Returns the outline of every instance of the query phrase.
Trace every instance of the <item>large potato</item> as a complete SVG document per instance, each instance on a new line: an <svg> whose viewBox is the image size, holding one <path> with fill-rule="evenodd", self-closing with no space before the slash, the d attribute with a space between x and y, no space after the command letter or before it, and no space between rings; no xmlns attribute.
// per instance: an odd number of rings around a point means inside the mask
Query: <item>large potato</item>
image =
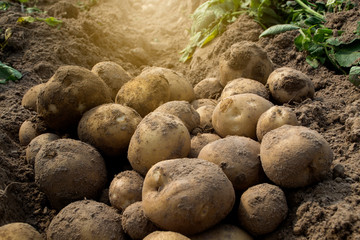
<svg viewBox="0 0 360 240"><path fill-rule="evenodd" d="M99 153L91 146L78 140L68 139L59 139L50 142L42 146L35 159L35 181L48 198L51 204L55 209L59 210L73 201L85 198L95 198L99 196L104 187L107 180L105 162Z"/></svg>
<svg viewBox="0 0 360 240"><path fill-rule="evenodd" d="M56 140L60 138L58 135L51 133L45 133L38 136L31 140L31 141L27 147L26 150L26 159L29 164L34 165L35 159L36 156L42 146L52 141Z"/></svg>
<svg viewBox="0 0 360 240"><path fill-rule="evenodd" d="M245 190L250 187L263 181L265 176L261 166L261 163L259 158L260 150L260 144L257 142L249 138L237 136L228 136L228 137L214 141L206 145L199 153L198 158L206 160L216 164L222 169L232 183L235 190Z"/></svg>
<svg viewBox="0 0 360 240"><path fill-rule="evenodd" d="M235 200L235 194L231 183L219 166L207 161L195 158L193 159L184 158L162 161L154 165L148 172L145 177L142 195L144 213L151 221L163 229L180 233L186 235L192 235L204 231L219 222L228 215L232 208Z"/></svg>
<svg viewBox="0 0 360 240"><path fill-rule="evenodd" d="M68 130L76 127L83 113L96 106L106 103L112 102L109 88L101 79L89 70L82 67L74 66L61 66L40 91L38 96L37 111L40 117L44 119L48 127L58 130Z"/></svg>
<svg viewBox="0 0 360 240"><path fill-rule="evenodd" d="M212 117L212 124L216 132L222 137L229 135L236 135L248 137L256 140L256 125L258 120L262 113L274 105L269 101L255 94L248 93L246 94L240 94L231 96L224 99L219 102L214 111Z"/></svg>
<svg viewBox="0 0 360 240"><path fill-rule="evenodd" d="M109 103L98 106L86 112L82 117L78 125L78 129L77 130L80 140L90 144L98 149L99 151L107 156L118 156L122 153L126 152L131 138L137 126L143 118L132 108L113 103Z"/></svg>
<svg viewBox="0 0 360 240"><path fill-rule="evenodd" d="M253 238L247 233L243 230L233 225L225 224L220 224L202 233L195 235L191 237L191 240L253 240Z"/></svg>
<svg viewBox="0 0 360 240"><path fill-rule="evenodd" d="M0 227L0 239L5 240L42 240L44 239L36 229L30 225L26 223L15 222L17 223L11 223L4 225Z"/></svg>
<svg viewBox="0 0 360 240"><path fill-rule="evenodd" d="M257 81L251 79L245 78L240 78L232 80L231 81L227 83L223 90L221 94L220 100L233 95L247 93L251 93L256 94L268 100L269 100L270 93L269 92L265 86L261 83Z"/></svg>
<svg viewBox="0 0 360 240"><path fill-rule="evenodd" d="M264 171L268 178L276 184L282 187L292 188L303 187L321 180L329 173L333 155L332 151L327 141L317 132L306 127L298 126L285 125L269 132L263 137L260 152L261 161Z"/></svg>
<svg viewBox="0 0 360 240"><path fill-rule="evenodd" d="M181 234L176 232L166 231L156 231L148 235L143 239L146 240L189 240L191 239Z"/></svg>
<svg viewBox="0 0 360 240"><path fill-rule="evenodd" d="M140 123L130 141L128 152L128 158L130 163L134 170L138 171L140 174L145 175L147 171L151 168L151 166L160 161L169 159L185 157L189 154L191 144L190 135L187 128L179 118L173 115L159 112L152 112L145 117Z"/></svg>
<svg viewBox="0 0 360 240"><path fill-rule="evenodd" d="M132 108L136 110L142 117L146 116L147 114L151 112L164 103L170 101L170 88L168 80L163 75L159 74L145 74L143 75L139 75L123 85L116 95L115 102Z"/></svg>
<svg viewBox="0 0 360 240"><path fill-rule="evenodd" d="M63 240L68 239L81 240L96 239L100 240L110 239L125 240L126 238L121 223L121 216L116 209L112 208L105 204L89 200L83 200L81 201L73 202L61 210L52 220L47 230L46 234L48 240Z"/></svg>

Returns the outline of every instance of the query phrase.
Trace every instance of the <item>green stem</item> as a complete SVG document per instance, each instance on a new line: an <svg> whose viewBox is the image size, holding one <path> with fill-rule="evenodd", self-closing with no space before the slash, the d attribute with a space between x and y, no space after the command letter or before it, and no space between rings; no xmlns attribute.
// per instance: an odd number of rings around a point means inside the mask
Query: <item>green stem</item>
<svg viewBox="0 0 360 240"><path fill-rule="evenodd" d="M298 4L304 8L306 12L308 12L310 14L315 15L313 16L317 17L323 21L325 21L325 20L324 16L315 11L308 6L300 0L295 0Z"/></svg>

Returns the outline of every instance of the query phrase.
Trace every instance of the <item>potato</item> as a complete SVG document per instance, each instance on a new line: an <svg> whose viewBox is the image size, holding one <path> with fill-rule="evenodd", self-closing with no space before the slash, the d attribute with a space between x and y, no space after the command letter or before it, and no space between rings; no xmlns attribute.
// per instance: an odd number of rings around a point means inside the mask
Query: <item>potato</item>
<svg viewBox="0 0 360 240"><path fill-rule="evenodd" d="M202 148L209 143L215 141L219 139L222 139L216 134L208 133L204 133L202 134L198 134L195 136L191 138L191 149L189 154L189 158L197 158Z"/></svg>
<svg viewBox="0 0 360 240"><path fill-rule="evenodd" d="M265 183L251 187L242 194L240 201L238 212L238 218L241 226L248 231L254 235L261 235L269 233L275 230L278 226L287 216L288 208L285 195L283 191L277 186Z"/></svg>
<svg viewBox="0 0 360 240"><path fill-rule="evenodd" d="M279 186L289 188L303 187L321 180L326 177L330 171L330 167L333 157L332 151L327 141L317 132L308 128L301 126L284 125L269 132L264 136L261 144L260 151L261 162L265 173L269 179Z"/></svg>
<svg viewBox="0 0 360 240"><path fill-rule="evenodd" d="M61 210L52 220L46 232L47 240L53 240L76 239L80 240L95 239L114 239L125 240L126 238L121 225L121 216L117 211L117 210L105 204L89 200L84 200L71 203Z"/></svg>
<svg viewBox="0 0 360 240"><path fill-rule="evenodd" d="M169 84L170 90L170 96L169 101L182 100L190 102L194 100L195 100L195 95L194 90L192 86L188 80L181 74L173 70L165 68L157 67L149 67L151 68L146 68L140 75L157 74L164 75L164 76L167 80Z"/></svg>
<svg viewBox="0 0 360 240"><path fill-rule="evenodd" d="M45 85L45 83L41 83L43 84L39 84L32 87L25 93L22 99L21 105L25 108L33 111L37 111L37 101L38 95L40 91Z"/></svg>
<svg viewBox="0 0 360 240"><path fill-rule="evenodd" d="M221 56L219 61L220 71L220 81L221 85L225 87L228 82L234 79L241 78L246 78L253 79L262 83L265 84L269 75L273 70L273 65L270 59L262 48L255 43L246 41L242 41L234 44Z"/></svg>
<svg viewBox="0 0 360 240"><path fill-rule="evenodd" d="M212 117L215 107L216 106L210 105L207 105L199 107L196 111L198 112L198 113L200 117L200 122L199 127L204 131L211 131L213 128L212 121Z"/></svg>
<svg viewBox="0 0 360 240"><path fill-rule="evenodd" d="M55 209L59 210L73 201L85 198L95 198L99 196L104 187L107 180L106 175L106 169L104 161L100 154L91 146L78 140L68 139L59 139L50 142L42 146L35 159L35 181L48 198L51 204Z"/></svg>
<svg viewBox="0 0 360 240"><path fill-rule="evenodd" d="M126 152L131 138L137 126L143 118L132 108L113 103L109 103L98 106L86 112L82 117L78 125L77 131L80 140L90 144L98 149L103 155L114 157Z"/></svg>
<svg viewBox="0 0 360 240"><path fill-rule="evenodd" d="M221 94L220 100L233 95L247 93L251 93L256 94L268 100L269 100L269 92L263 84L257 81L251 79L245 78L237 78L239 79L230 80L224 88Z"/></svg>
<svg viewBox="0 0 360 240"><path fill-rule="evenodd" d="M38 136L31 140L31 141L27 147L26 150L26 159L28 164L34 165L36 155L39 151L42 146L50 142L60 138L58 135L51 133L45 133Z"/></svg>
<svg viewBox="0 0 360 240"><path fill-rule="evenodd" d="M194 88L195 96L196 99L216 99L220 96L223 89L223 87L220 83L219 79L217 78L207 78L202 80L197 84L196 84Z"/></svg>
<svg viewBox="0 0 360 240"><path fill-rule="evenodd" d="M267 82L271 95L277 102L281 103L296 102L300 102L308 98L313 98L315 90L314 85L309 77L305 74L297 70L287 67L283 67L277 69L272 72L268 78Z"/></svg>
<svg viewBox="0 0 360 240"><path fill-rule="evenodd" d="M78 66L61 66L40 91L38 96L37 109L38 114L46 123L48 127L57 130L68 130L76 127L83 113L96 106L106 103L112 102L109 88L107 86L101 79L89 70Z"/></svg>
<svg viewBox="0 0 360 240"><path fill-rule="evenodd" d="M184 158L162 161L157 163L147 172L144 182L142 196L144 213L153 223L162 229L177 232L186 235L192 235L203 231L213 226L225 218L232 209L235 199L235 194L231 183L221 169L216 165L205 160L193 158L194 159Z"/></svg>
<svg viewBox="0 0 360 240"><path fill-rule="evenodd" d="M189 102L185 101L170 101L160 106L153 111L156 112L160 112L165 113L172 114L178 117L185 125L189 131L190 132L195 128L199 126L200 122L200 117L198 113L192 106Z"/></svg>
<svg viewBox="0 0 360 240"><path fill-rule="evenodd" d="M0 227L0 239L7 240L20 240L24 239L38 240L42 240L44 239L36 229L27 223L15 222L16 223L11 223L4 225Z"/></svg>
<svg viewBox="0 0 360 240"><path fill-rule="evenodd" d="M198 156L198 158L206 160L216 164L221 168L232 183L235 190L245 190L250 187L263 181L265 177L259 157L260 151L260 144L257 142L249 138L237 136L228 136L228 137L214 141L203 147Z"/></svg>
<svg viewBox="0 0 360 240"><path fill-rule="evenodd" d="M134 109L143 117L154 110L161 105L166 102L170 101L170 88L168 80L163 75L157 74L144 74L136 77L124 84L118 92L115 99L115 103L121 104L130 107Z"/></svg>
<svg viewBox="0 0 360 240"><path fill-rule="evenodd" d="M195 235L191 237L191 240L252 240L253 238L247 233L243 230L233 225L225 224L220 224L202 233Z"/></svg>
<svg viewBox="0 0 360 240"><path fill-rule="evenodd" d="M246 94L240 94L231 96L221 100L214 110L212 118L212 124L216 132L222 137L229 135L236 135L248 137L256 140L256 126L258 119L262 113L274 105L269 101L255 94L248 93Z"/></svg>
<svg viewBox="0 0 360 240"><path fill-rule="evenodd" d="M190 135L186 127L180 119L174 115L158 112L152 112L145 117L140 123L130 141L128 152L128 159L133 169L143 175L151 168L151 166L160 161L169 159L186 157L190 151L190 143L191 145Z"/></svg>
<svg viewBox="0 0 360 240"><path fill-rule="evenodd" d="M141 240L148 235L158 229L144 214L141 201L132 204L127 207L124 211L122 215L122 226L126 234L127 234L133 239L137 240Z"/></svg>
<svg viewBox="0 0 360 240"><path fill-rule="evenodd" d="M218 100L212 99L199 99L192 101L191 104L194 108L196 111L199 107L207 105L211 105L216 106L218 102L216 101Z"/></svg>
<svg viewBox="0 0 360 240"><path fill-rule="evenodd" d="M27 120L23 122L19 129L19 140L21 145L25 146L29 144L33 139L39 135L40 135L39 131L37 129L36 123L33 122L29 120Z"/></svg>
<svg viewBox="0 0 360 240"><path fill-rule="evenodd" d="M299 124L297 120L296 115L292 109L284 106L273 106L262 114L259 119L257 123L256 129L256 133L258 141L261 142L264 135L268 132L274 129L282 126L286 124L289 125L295 125L293 126L299 125Z"/></svg>
<svg viewBox="0 0 360 240"><path fill-rule="evenodd" d="M143 177L135 171L124 171L115 176L110 185L109 192L109 199L112 206L120 210L124 210L128 206L134 202L141 201L143 181Z"/></svg>
<svg viewBox="0 0 360 240"><path fill-rule="evenodd" d="M107 85L110 88L111 92L111 96L113 100L115 99L116 95L121 87L132 78L131 77L119 64L109 61L103 61L105 62L100 62L93 66L94 67L90 70L102 79Z"/></svg>
<svg viewBox="0 0 360 240"><path fill-rule="evenodd" d="M189 240L191 239L179 233L168 231L155 231L144 238L144 240Z"/></svg>

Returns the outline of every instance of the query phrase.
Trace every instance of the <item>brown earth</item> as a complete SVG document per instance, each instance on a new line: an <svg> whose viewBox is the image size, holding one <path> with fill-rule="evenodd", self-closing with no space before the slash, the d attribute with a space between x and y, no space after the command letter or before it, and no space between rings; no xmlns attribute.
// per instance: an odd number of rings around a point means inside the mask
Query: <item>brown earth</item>
<svg viewBox="0 0 360 240"><path fill-rule="evenodd" d="M160 66L174 69L185 74L192 83L196 83L206 77L217 77L219 56L232 44L243 40L257 41L262 28L245 16L241 17L217 40L196 52L189 65L178 62L179 52L186 44L189 36L187 30L191 25L188 15L201 1L151 0L146 1L110 0L99 0L98 4L87 10L75 7L78 1L74 0L64 2L45 0L38 0L37 6L65 22L60 28L53 28L42 22L22 24L15 23L19 17L24 15L16 2L9 10L0 12L0 25L2 30L10 28L13 33L7 45L0 53L0 61L10 65L23 73L23 78L19 81L0 85L0 225L17 221L27 222L43 233L56 213L50 206L45 196L34 183L34 172L31 165L26 164L25 155L25 146L21 146L18 137L19 128L24 121L35 117L36 113L25 109L21 106L22 96L30 87L47 81L60 65L76 65L90 68L99 61L110 60L118 63L135 77L146 66ZM330 144L334 154L331 174L322 182L305 188L285 190L289 208L288 216L275 232L262 237L260 239L360 239L360 112L360 91L349 83L346 76L339 75L323 66L313 70L305 61L305 55L296 51L292 43L297 32L288 32L274 37L261 39L258 43L265 49L276 67L292 67L309 75L314 83L316 90L314 99L288 105L295 110L300 123L321 133ZM359 16L359 8L346 12L328 15L328 25L333 28L350 31L356 27Z"/></svg>

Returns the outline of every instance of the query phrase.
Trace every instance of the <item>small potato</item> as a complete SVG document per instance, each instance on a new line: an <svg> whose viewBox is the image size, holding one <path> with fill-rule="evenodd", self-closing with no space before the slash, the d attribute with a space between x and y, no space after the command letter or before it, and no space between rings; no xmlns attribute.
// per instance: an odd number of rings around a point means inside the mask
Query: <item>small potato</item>
<svg viewBox="0 0 360 240"><path fill-rule="evenodd" d="M96 202L91 200L83 200L71 203L61 210L52 220L46 232L47 240L81 239L81 240L90 239L114 239L123 240L127 239L121 225L121 216L117 210L103 203Z"/></svg>
<svg viewBox="0 0 360 240"><path fill-rule="evenodd" d="M189 131L180 119L173 115L160 112L152 112L145 117L140 123L130 141L128 152L128 159L133 169L143 175L156 163L163 160L177 158L186 157L190 151L190 145L191 143Z"/></svg>
<svg viewBox="0 0 360 240"><path fill-rule="evenodd" d="M287 216L288 208L286 198L284 192L277 186L265 183L251 187L242 194L238 211L238 218L241 226L248 231L254 235L261 235L269 233L275 230L279 225Z"/></svg>
<svg viewBox="0 0 360 240"><path fill-rule="evenodd" d="M271 102L255 94L248 93L246 94L240 94L231 96L224 99L219 102L214 111L212 117L212 124L216 132L222 137L229 135L235 135L248 137L256 140L256 126L258 119L261 115L264 112L274 105Z"/></svg>
<svg viewBox="0 0 360 240"><path fill-rule="evenodd" d="M124 171L115 176L110 185L109 192L109 199L112 206L120 210L124 210L128 206L133 203L141 200L143 181L143 177L135 171Z"/></svg>
<svg viewBox="0 0 360 240"><path fill-rule="evenodd" d="M200 117L200 122L199 127L204 131L211 131L213 128L212 121L212 117L215 106L211 105L206 105L200 107L196 110L198 113Z"/></svg>
<svg viewBox="0 0 360 240"><path fill-rule="evenodd" d="M247 233L243 230L233 225L225 224L220 224L202 233L195 235L191 237L191 240L253 240L253 238Z"/></svg>
<svg viewBox="0 0 360 240"><path fill-rule="evenodd" d="M69 129L75 128L80 120L82 114L94 107L102 104L112 102L109 88L101 79L89 70L85 68L76 66L61 66L40 91L38 96L37 107L38 114L46 123L48 127L57 130L69 131Z"/></svg>
<svg viewBox="0 0 360 240"><path fill-rule="evenodd" d="M220 69L220 81L221 85L225 87L228 82L234 79L241 78L246 78L253 79L262 83L265 84L269 75L273 70L273 65L270 59L265 51L259 46L255 42L242 41L234 44L221 56L219 61Z"/></svg>
<svg viewBox="0 0 360 240"><path fill-rule="evenodd" d="M199 126L200 122L200 117L198 113L192 106L189 102L185 101L171 101L159 106L156 110L155 108L154 112L160 112L165 113L172 114L178 117L185 125L189 131L190 132L195 128Z"/></svg>
<svg viewBox="0 0 360 240"><path fill-rule="evenodd" d="M45 83L43 83L34 86L27 91L24 95L22 99L21 105L25 108L33 111L37 111L37 101L38 95L40 91L45 85Z"/></svg>
<svg viewBox="0 0 360 240"><path fill-rule="evenodd" d="M259 157L260 151L260 144L257 142L249 138L237 136L228 136L228 137L214 141L203 147L198 156L198 158L206 160L216 164L221 168L232 183L235 190L245 190L250 187L263 181L265 177Z"/></svg>
<svg viewBox="0 0 360 240"><path fill-rule="evenodd" d="M20 127L19 132L19 140L21 145L25 146L29 144L32 140L40 134L37 130L37 128L36 123L33 122L29 120L25 120Z"/></svg>
<svg viewBox="0 0 360 240"><path fill-rule="evenodd" d="M115 99L115 103L121 104L130 107L134 109L143 117L154 110L161 105L170 100L170 88L168 80L163 75L159 74L149 74L151 73L137 76L128 82L124 84L118 92Z"/></svg>
<svg viewBox="0 0 360 240"><path fill-rule="evenodd" d="M176 232L166 231L155 231L144 238L144 240L189 240L191 239L181 234Z"/></svg>
<svg viewBox="0 0 360 240"><path fill-rule="evenodd" d="M221 94L223 87L220 83L219 79L217 78L208 78L204 79L197 84L195 85L194 90L196 99L218 99Z"/></svg>
<svg viewBox="0 0 360 240"><path fill-rule="evenodd" d="M330 172L330 168L333 157L332 151L328 143L318 132L302 126L297 126L285 125L269 132L264 136L261 144L260 151L261 162L265 173L269 179L279 186L289 188L303 187L321 180Z"/></svg>
<svg viewBox="0 0 360 240"><path fill-rule="evenodd" d="M272 72L268 78L267 82L270 92L272 96L277 102L281 103L296 102L300 102L308 98L313 98L315 90L314 85L309 77L305 74L297 70L287 67L283 67L277 69Z"/></svg>
<svg viewBox="0 0 360 240"><path fill-rule="evenodd" d="M199 153L200 153L201 149L209 143L217 140L222 139L216 134L208 133L204 133L202 134L198 134L195 136L191 138L191 149L189 154L189 158L197 158Z"/></svg>
<svg viewBox="0 0 360 240"><path fill-rule="evenodd" d="M186 235L192 235L203 231L215 225L228 215L234 205L235 197L235 193L231 183L222 170L216 165L205 160L193 158L193 159L184 158L180 159L166 160L157 163L149 170L145 177L142 195L144 213L151 221L162 229L177 232Z"/></svg>
<svg viewBox="0 0 360 240"><path fill-rule="evenodd" d="M269 100L269 96L270 94L269 92L263 84L257 81L251 79L243 78L240 78L229 81L227 84L224 88L221 94L220 100L233 95L247 93L251 93L256 94L268 100Z"/></svg>
<svg viewBox="0 0 360 240"><path fill-rule="evenodd" d="M86 198L95 198L99 196L104 187L107 180L105 162L99 153L90 145L77 140L69 139L59 139L50 142L42 146L35 159L35 181L48 198L51 204L55 209L59 210L75 200Z"/></svg>
<svg viewBox="0 0 360 240"><path fill-rule="evenodd" d="M51 133L45 133L38 136L31 140L31 141L27 147L26 150L26 159L29 164L34 165L36 155L39 151L42 146L52 141L56 140L60 138L58 135Z"/></svg>
<svg viewBox="0 0 360 240"><path fill-rule="evenodd" d="M5 240L23 240L21 239L28 240L26 239L33 240L44 240L44 239L36 229L30 225L26 223L23 223L17 222L15 223L11 223L4 225L0 227L0 239Z"/></svg>
<svg viewBox="0 0 360 240"><path fill-rule="evenodd" d="M292 109L287 107L281 106L273 106L261 115L258 121L256 129L256 133L258 141L261 142L264 135L268 132L274 129L282 126L287 124L288 125L295 125L293 126L299 125L298 121L297 120L296 115Z"/></svg>
<svg viewBox="0 0 360 240"><path fill-rule="evenodd" d="M126 234L128 234L131 238L132 239L137 240L141 240L148 235L158 229L144 214L141 201L132 204L127 207L124 211L122 215L122 226Z"/></svg>
<svg viewBox="0 0 360 240"><path fill-rule="evenodd" d="M131 77L119 64L109 61L103 61L105 62L100 62L93 66L92 70L91 71L101 78L108 86L111 90L111 96L113 100L115 99L116 95L121 87L132 78Z"/></svg>
<svg viewBox="0 0 360 240"><path fill-rule="evenodd" d="M193 101L192 100L191 104L194 108L196 111L199 107L203 106L210 105L216 106L218 102L216 101L218 100L212 99L198 99Z"/></svg>
<svg viewBox="0 0 360 240"><path fill-rule="evenodd" d="M133 109L119 104L110 103L98 106L86 112L82 117L78 125L77 131L80 140L90 144L98 149L103 155L114 157L126 152L131 138L137 126L143 118Z"/></svg>

